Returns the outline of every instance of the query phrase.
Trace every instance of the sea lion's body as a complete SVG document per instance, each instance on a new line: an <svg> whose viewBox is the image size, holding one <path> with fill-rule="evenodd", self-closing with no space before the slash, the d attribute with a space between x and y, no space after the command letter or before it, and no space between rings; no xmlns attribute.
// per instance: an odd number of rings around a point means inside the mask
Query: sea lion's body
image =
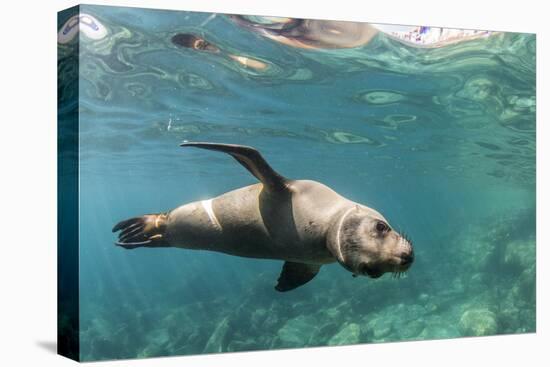
<svg viewBox="0 0 550 367"><path fill-rule="evenodd" d="M288 192L276 193L265 192L261 183L231 191L210 200L189 203L171 211L168 216L165 240L174 247L211 250L244 257L273 259L314 264L325 264L337 261L326 246L326 233L336 216L354 204L324 185L314 181L296 180L288 183Z"/></svg>
<svg viewBox="0 0 550 367"><path fill-rule="evenodd" d="M260 183L240 188L211 199L185 204L166 213L150 214L125 220L114 226L113 231L121 231L117 245L130 249L141 247L174 247L198 250L209 250L242 257L272 259L285 261L276 289L280 291L287 291L303 285L315 277L322 265L337 261L351 272L376 278L387 272L399 273L407 270L414 258L410 241L391 229L384 217L375 210L347 199L322 183L308 180L289 180L275 172L254 148L243 146L208 143L185 143L181 145L223 152L229 154L258 179Z"/></svg>

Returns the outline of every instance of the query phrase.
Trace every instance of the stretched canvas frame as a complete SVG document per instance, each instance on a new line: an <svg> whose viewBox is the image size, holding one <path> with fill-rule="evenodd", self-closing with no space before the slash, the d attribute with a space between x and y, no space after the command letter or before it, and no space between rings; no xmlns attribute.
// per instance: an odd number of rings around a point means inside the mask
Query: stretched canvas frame
<svg viewBox="0 0 550 367"><path fill-rule="evenodd" d="M535 35L383 25L262 17L79 5L58 13L58 353L79 361L224 352L535 332L535 258ZM287 174L318 173L318 181L339 183L336 191L345 190L362 202L352 188L367 180L379 190L399 187L405 193L410 185L430 185L428 181L397 176L408 169L398 161L435 147L456 146L449 159L461 158L441 167L443 177L490 177L480 181L476 209L494 215L483 224L464 222L458 236L447 240L456 250L418 245L409 275L386 287L387 274L379 280L363 279L359 289L369 293L369 301L354 293L348 275L382 276L369 267L362 273L342 257L328 270L280 301L289 286L274 264L264 269L252 260L236 260L235 268L254 268L265 285L253 285L249 294L242 283L236 291L244 302L224 304L225 297L175 307L180 296L172 296L173 288L136 287L137 298L170 297L170 306L152 302L149 309L136 309L134 316L119 316L89 302L94 297L129 310L123 296L112 301L120 280L112 278L112 285L92 271L123 269L126 285L144 264L162 267L172 253L152 262L137 259L139 249L130 251L124 261L94 268L88 257L123 252L125 239L110 233L112 226L126 218L117 213L111 227L97 226L94 217L110 216L115 209L104 208L114 194L125 197L123 213L151 214L105 174L87 162L102 160L101 166L115 165L136 152L124 137L134 141L169 142L217 138L219 143L253 144L273 167L286 166ZM228 184L227 190L255 182L245 168L269 188L269 179L240 151L230 153L245 169L230 161L222 161L242 173L242 178L220 175ZM339 163L347 178L325 171L323 162L313 161L299 168L301 155L307 156L308 146L322 147L315 153L326 159L344 146L358 147ZM212 116L202 98L209 90L221 106L233 87L251 99L233 117L230 108ZM414 130L433 129L432 145L407 146L401 158L382 152L404 136L416 137ZM333 126L302 121L333 100L344 100L345 108L332 110ZM164 71L163 53L178 53L200 65L201 74L186 69L189 65L174 66L177 72ZM156 110L164 116L151 118L145 128L130 125L128 105L133 103L136 109ZM205 176L201 168L218 162L223 156L202 152L194 156L196 167L187 169L192 181ZM357 86L352 79L366 70L373 70L373 85L384 85L386 80L402 80L402 89ZM439 254L456 256L431 265L439 273L450 272L448 293L437 287L435 275L414 268L426 269ZM436 198L446 190L434 185L432 195L412 201L423 213L441 210ZM213 223L219 221L206 195L214 193L195 182L190 187ZM382 177L361 172L373 155L395 166ZM146 180L136 171L158 172L146 156L125 172L128 178ZM454 140L442 133L439 114L452 117L453 128L465 135ZM294 90L307 94L313 79L326 91L307 104ZM460 205L475 194L465 191L456 202L457 218L466 218L472 206ZM183 204L158 197L150 211L169 210ZM266 56L275 50L296 57L296 67ZM267 85L281 88L280 100L265 104ZM218 257L193 259L195 270L215 265ZM285 114L281 125L281 100L302 102L288 106L300 119ZM443 85L441 94L433 94L426 75L431 74ZM177 112L178 102L199 118L198 123ZM375 53L390 45L393 49L383 57L369 57L364 50ZM479 173L474 160L495 162L493 166ZM215 278L242 281L233 269ZM338 77L350 84L354 93L336 88ZM195 292L215 296L220 289L211 285ZM413 218L416 213L403 207L402 214L394 212L392 217ZM177 192L177 185L147 190L142 195L157 191ZM225 76L224 89L216 90L216 71ZM496 140L480 125L480 120L494 128ZM491 180L508 182L496 194ZM406 230L422 234L420 213L415 227ZM459 275L457 262L462 262L469 276ZM462 293L468 301L458 306L452 304ZM112 128L94 127L94 121L103 121ZM231 122L211 121L211 117L225 116ZM372 128L380 133L375 136L359 133ZM186 313L211 312L195 319ZM246 44L257 41L257 55ZM149 85L152 76L166 85ZM283 124L304 124L294 131ZM95 230L105 232L101 239L92 237ZM197 277L199 283L211 279L204 274ZM127 73L134 79L119 85ZM426 177L432 162L425 158ZM396 304L383 303L385 294ZM160 238L156 231L145 240ZM147 269L156 280L158 270ZM155 92L164 93L165 99L155 97ZM101 191L90 189L99 182ZM366 201L382 204L371 196ZM119 87L126 95L118 99ZM139 340L131 343L139 329ZM424 243L432 236L423 233ZM127 242L126 249L139 242ZM429 105L432 111L420 114ZM501 195L511 202L507 207Z"/></svg>

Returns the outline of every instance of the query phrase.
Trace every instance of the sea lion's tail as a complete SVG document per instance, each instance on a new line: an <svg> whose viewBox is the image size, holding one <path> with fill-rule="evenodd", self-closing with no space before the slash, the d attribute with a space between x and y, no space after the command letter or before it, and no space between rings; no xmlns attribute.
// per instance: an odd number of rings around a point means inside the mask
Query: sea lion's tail
<svg viewBox="0 0 550 367"><path fill-rule="evenodd" d="M150 214L132 218L119 222L113 227L112 232L121 231L118 235L118 241L115 242L115 245L120 246L126 249L132 249L140 247L162 247L167 245L164 235L167 221L167 213L160 213L158 214Z"/></svg>

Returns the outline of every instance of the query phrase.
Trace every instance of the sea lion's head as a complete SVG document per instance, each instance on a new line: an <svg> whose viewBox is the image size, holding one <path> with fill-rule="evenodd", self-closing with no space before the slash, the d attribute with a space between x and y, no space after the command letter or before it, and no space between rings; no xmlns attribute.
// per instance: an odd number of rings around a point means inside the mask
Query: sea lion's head
<svg viewBox="0 0 550 367"><path fill-rule="evenodd" d="M177 46L182 47L193 49L195 50L216 53L220 52L220 50L217 46L198 36L194 34L186 33L179 33L174 35L171 39L172 43Z"/></svg>
<svg viewBox="0 0 550 367"><path fill-rule="evenodd" d="M338 215L332 226L328 236L328 248L337 259L339 263L356 276L362 274L376 279L388 271L398 275L407 271L414 260L414 254L411 241L405 236L394 230L383 216L375 210L364 206L357 205L347 209Z"/></svg>

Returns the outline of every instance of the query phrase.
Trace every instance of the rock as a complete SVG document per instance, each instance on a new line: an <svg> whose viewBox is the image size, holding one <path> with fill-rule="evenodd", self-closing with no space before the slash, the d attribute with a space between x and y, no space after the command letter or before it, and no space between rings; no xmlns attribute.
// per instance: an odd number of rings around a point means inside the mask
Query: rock
<svg viewBox="0 0 550 367"><path fill-rule="evenodd" d="M340 305L338 306L329 308L322 311L324 317L331 320L339 320L341 317L342 313Z"/></svg>
<svg viewBox="0 0 550 367"><path fill-rule="evenodd" d="M413 339L417 338L422 331L423 331L425 326L423 321L417 320L413 320L403 325L398 328L398 335L401 340Z"/></svg>
<svg viewBox="0 0 550 367"><path fill-rule="evenodd" d="M366 326L367 335L369 336L369 340L376 341L383 341L385 337L389 336L391 333L393 328L391 319L384 317L378 317L369 321Z"/></svg>
<svg viewBox="0 0 550 367"><path fill-rule="evenodd" d="M439 339L456 338L461 336L459 331L455 326L451 326L447 323L443 322L438 322L432 323L431 321L427 321L426 324L427 325L422 332L418 335L418 339L426 340Z"/></svg>
<svg viewBox="0 0 550 367"><path fill-rule="evenodd" d="M430 302L425 305L425 311L429 313L433 313L438 311L439 309L439 308L438 304L431 302Z"/></svg>
<svg viewBox="0 0 550 367"><path fill-rule="evenodd" d="M202 353L219 353L225 351L226 337L227 333L229 329L229 322L228 317L225 317L216 328L208 340L204 349Z"/></svg>
<svg viewBox="0 0 550 367"><path fill-rule="evenodd" d="M508 334L515 333L518 326L521 322L521 312L518 308L507 307L499 312L498 315L499 327L502 332Z"/></svg>
<svg viewBox="0 0 550 367"><path fill-rule="evenodd" d="M425 293L421 293L418 297L418 299L419 303L423 305L427 303L429 300L429 295Z"/></svg>
<svg viewBox="0 0 550 367"><path fill-rule="evenodd" d="M483 273L475 273L470 276L470 279L466 281L466 283L465 292L470 293L478 293L483 290L486 289L487 279L487 273L485 272ZM466 274L465 277L467 277Z"/></svg>
<svg viewBox="0 0 550 367"><path fill-rule="evenodd" d="M328 345L334 346L335 345L345 345L356 344L360 342L360 337L361 331L359 325L355 323L350 323L345 326L335 335L328 341Z"/></svg>
<svg viewBox="0 0 550 367"><path fill-rule="evenodd" d="M162 345L168 344L170 341L170 336L167 330L163 328L159 328L154 330L149 334L148 335L148 340L149 344Z"/></svg>
<svg viewBox="0 0 550 367"><path fill-rule="evenodd" d="M511 270L520 273L527 269L534 268L535 264L535 256L536 246L534 240L517 240L506 243L503 262Z"/></svg>
<svg viewBox="0 0 550 367"><path fill-rule="evenodd" d="M520 294L523 301L527 302L533 305L533 310L535 309L536 295L536 271L534 266L523 271L519 277L518 286L520 290Z"/></svg>
<svg viewBox="0 0 550 367"><path fill-rule="evenodd" d="M471 309L462 314L459 324L460 331L463 336L474 336L493 335L497 333L498 329L496 317L494 313L487 309Z"/></svg>
<svg viewBox="0 0 550 367"><path fill-rule="evenodd" d="M250 320L253 325L257 327L258 327L263 323L267 316L267 310L266 310L262 308L257 308L252 314Z"/></svg>
<svg viewBox="0 0 550 367"><path fill-rule="evenodd" d="M320 326L312 335L311 340L312 341L311 345L318 345L323 346L327 344L331 337L335 335L341 327L341 323L339 323L332 321L330 321Z"/></svg>
<svg viewBox="0 0 550 367"><path fill-rule="evenodd" d="M263 319L262 324L262 328L264 328L270 330L275 328L280 323L279 318L278 316L281 312L276 309L272 308L267 312L267 316Z"/></svg>
<svg viewBox="0 0 550 367"><path fill-rule="evenodd" d="M312 335L317 331L318 320L311 316L305 316L301 315L297 317L289 320L277 331L277 336L273 342L273 346L281 348L302 347L308 345Z"/></svg>
<svg viewBox="0 0 550 367"><path fill-rule="evenodd" d="M99 357L99 359L112 359L123 358L115 341L107 339L101 338L97 338L99 339L93 341L93 353Z"/></svg>
<svg viewBox="0 0 550 367"><path fill-rule="evenodd" d="M166 346L153 344L147 346L140 352L137 355L138 358L147 358L164 356L170 354L170 350L169 352L165 347Z"/></svg>
<svg viewBox="0 0 550 367"><path fill-rule="evenodd" d="M396 322L394 322L394 328L398 328L400 323L405 323L422 319L426 313L425 307L417 304L409 304L399 313Z"/></svg>
<svg viewBox="0 0 550 367"><path fill-rule="evenodd" d="M228 352L251 351L253 350L266 349L265 346L263 349L262 346L255 340L251 339L248 339L244 340L234 340L230 342L229 343L227 349Z"/></svg>

